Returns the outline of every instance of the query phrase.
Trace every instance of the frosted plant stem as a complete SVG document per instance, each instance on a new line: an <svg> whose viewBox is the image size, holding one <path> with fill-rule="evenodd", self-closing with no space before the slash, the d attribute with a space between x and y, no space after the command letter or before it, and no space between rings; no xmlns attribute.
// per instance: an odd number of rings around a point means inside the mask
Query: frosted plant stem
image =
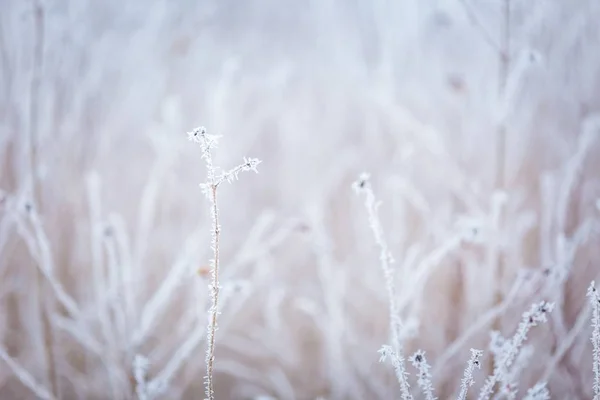
<svg viewBox="0 0 600 400"><path fill-rule="evenodd" d="M466 400L467 396L468 389L475 383L473 376L474 370L481 368L481 363L480 359L483 355L483 351L471 348L470 350L471 356L467 365L464 371L463 379L461 381L461 385L459 394L457 400Z"/></svg>
<svg viewBox="0 0 600 400"><path fill-rule="evenodd" d="M410 359L413 365L418 371L418 380L417 382L423 393L425 400L438 400L435 396L432 381L432 376L430 372L431 368L427 361L425 357L425 352L419 349Z"/></svg>
<svg viewBox="0 0 600 400"><path fill-rule="evenodd" d="M206 128L200 127L188 133L188 139L201 145L202 157L205 161L207 168L207 181L200 185L204 194L209 198L212 223L211 229L213 257L211 261L211 282L209 286L211 301L207 331L206 365L207 373L205 379L206 399L214 400L214 381L213 376L215 356L215 336L218 328L219 300L220 287L219 282L219 268L220 256L219 252L220 234L219 213L217 199L217 188L224 181L231 182L237 179L240 172L247 171L257 172L257 166L262 161L252 158L244 158L244 162L228 171L222 172L218 175L212 159L212 150L217 147L218 137L206 134Z"/></svg>
<svg viewBox="0 0 600 400"><path fill-rule="evenodd" d="M595 282L592 282L587 293L592 309L592 319L591 323L592 327L592 336L591 340L593 349L592 355L593 361L593 368L594 380L593 387L594 395L593 400L600 400L600 295L595 286Z"/></svg>
<svg viewBox="0 0 600 400"><path fill-rule="evenodd" d="M397 300L394 279L394 271L391 265L394 261L388 247L377 211L379 204L370 185L368 174L363 173L353 185L353 189L359 194L364 194L365 198L365 207L367 210L370 227L380 251L380 263L384 276L389 305L389 309L391 346L383 346L380 352L381 355L380 362L389 357L395 370L397 378L401 388L402 400L412 400L404 362L404 357L402 352L401 333L403 326L403 322L400 317L400 311Z"/></svg>
<svg viewBox="0 0 600 400"><path fill-rule="evenodd" d="M208 399L214 399L214 381L213 379L215 343L215 335L217 327L219 292L219 246L220 234L219 215L217 201L217 186L213 183L211 189L210 198L211 196L212 230L212 242L213 256L211 272L211 285L210 289L211 301L210 316L207 333L207 337L208 343L206 355L207 374L206 379L206 394Z"/></svg>
<svg viewBox="0 0 600 400"><path fill-rule="evenodd" d="M496 362L492 374L486 380L480 392L478 400L489 400L493 393L495 387L498 382L502 382L506 377L520 352L530 330L540 323L544 323L548 320L547 315L554 309L554 304L543 301L532 305L529 311L525 312L515 334L508 342L502 353L498 355L498 362Z"/></svg>

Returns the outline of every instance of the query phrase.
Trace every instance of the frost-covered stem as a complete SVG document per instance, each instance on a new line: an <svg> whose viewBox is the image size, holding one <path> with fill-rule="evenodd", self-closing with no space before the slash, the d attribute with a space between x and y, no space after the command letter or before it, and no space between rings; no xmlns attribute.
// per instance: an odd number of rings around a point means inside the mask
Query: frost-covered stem
<svg viewBox="0 0 600 400"><path fill-rule="evenodd" d="M438 399L434 396L434 391L432 381L432 376L430 370L431 368L427 361L425 357L425 352L419 349L410 359L410 360L419 373L417 382L422 391L424 395L426 400L434 400Z"/></svg>
<svg viewBox="0 0 600 400"><path fill-rule="evenodd" d="M207 181L201 185L203 192L209 199L212 224L211 228L213 257L211 261L211 281L209 288L211 302L207 332L206 366L207 372L205 379L206 399L214 400L214 382L213 377L215 354L215 335L218 328L217 321L219 313L219 295L220 291L219 276L219 267L220 257L219 253L220 231L219 214L217 198L217 190L219 185L225 181L231 182L238 177L239 173L243 171L253 171L258 172L256 168L261 161L257 159L250 159L244 158L244 162L238 166L217 176L217 169L214 165L211 151L217 147L218 137L206 134L206 128L200 127L188 133L189 140L200 144L203 158L207 167Z"/></svg>
<svg viewBox="0 0 600 400"><path fill-rule="evenodd" d="M365 195L365 205L368 215L369 223L380 252L379 258L384 277L388 297L390 325L390 332L392 344L391 349L385 347L380 351L384 360L387 354L391 359L400 385L403 400L407 400L412 399L408 382L407 377L402 350L401 337L400 333L403 325L397 300L394 279L394 272L391 265L394 261L383 234L383 230L381 224L377 211L379 204L370 185L368 174L363 173L356 182L352 185L356 193Z"/></svg>
<svg viewBox="0 0 600 400"><path fill-rule="evenodd" d="M394 369L397 379L399 382L401 387L402 397L403 400L412 400L412 396L410 392L410 389L407 378L407 374L404 363L404 359L401 354L397 353L391 346L385 345L379 350L380 356L379 362L383 362L388 359L390 360Z"/></svg>
<svg viewBox="0 0 600 400"><path fill-rule="evenodd" d="M471 356L465 369L463 377L461 381L461 386L459 394L457 398L459 400L466 400L468 388L474 384L474 380L473 375L475 368L481 369L481 364L480 359L484 353L480 350L475 349L471 348Z"/></svg>
<svg viewBox="0 0 600 400"><path fill-rule="evenodd" d="M211 261L211 281L209 288L211 303L209 311L209 319L207 329L207 346L205 362L207 371L205 379L205 390L206 398L210 400L214 400L214 382L213 377L215 354L215 335L218 328L217 323L219 311L219 248L220 232L219 215L217 199L217 191L218 185L215 168L212 157L212 151L217 145L217 137L207 135L205 128L198 128L188 134L189 139L200 144L202 152L202 157L205 161L207 169L207 182L201 185L204 193L209 198L212 225L211 229L213 257Z"/></svg>
<svg viewBox="0 0 600 400"><path fill-rule="evenodd" d="M213 183L210 189L211 208L212 220L212 240L213 258L211 262L211 283L210 290L211 302L210 315L207 333L207 338L208 342L206 354L207 375L206 378L206 397L211 400L214 399L214 383L213 378L215 343L215 335L217 328L217 322L219 306L219 245L220 235L219 214L217 200L217 185Z"/></svg>
<svg viewBox="0 0 600 400"><path fill-rule="evenodd" d="M540 382L528 390L526 395L523 400L550 400L550 395L545 382Z"/></svg>
<svg viewBox="0 0 600 400"><path fill-rule="evenodd" d="M600 295L595 286L595 282L592 282L587 293L592 309L592 317L591 322L593 330L591 340L593 347L593 364L594 382L593 386L594 394L594 400L600 400Z"/></svg>
<svg viewBox="0 0 600 400"><path fill-rule="evenodd" d="M140 355L135 355L133 363L133 372L135 383L135 390L138 400L150 400L147 391L147 374L149 366L148 360L144 357Z"/></svg>
<svg viewBox="0 0 600 400"><path fill-rule="evenodd" d="M225 181L232 183L231 182L238 179L239 173L245 171L251 171L258 172L256 168L261 162L260 160L253 158L248 158L244 157L244 162L236 167L228 171L222 173L219 177L215 177L215 186L221 185L220 184Z"/></svg>
<svg viewBox="0 0 600 400"><path fill-rule="evenodd" d="M494 368L493 373L486 380L480 392L479 400L488 400L492 394L496 384L503 379L508 374L510 369L519 353L523 344L527 338L529 331L539 323L547 321L547 314L552 311L554 304L543 301L532 305L529 311L525 312L515 334L507 344Z"/></svg>

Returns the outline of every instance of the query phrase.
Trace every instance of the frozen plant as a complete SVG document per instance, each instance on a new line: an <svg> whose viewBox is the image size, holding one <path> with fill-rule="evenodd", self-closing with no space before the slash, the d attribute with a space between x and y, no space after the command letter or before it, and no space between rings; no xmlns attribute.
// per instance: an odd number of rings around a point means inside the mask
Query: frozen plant
<svg viewBox="0 0 600 400"><path fill-rule="evenodd" d="M380 352L382 354L380 362L390 357L396 373L400 386L403 400L407 400L412 399L410 388L407 378L402 351L401 336L403 329L403 322L400 317L400 311L396 297L396 291L394 281L394 272L391 266L394 260L388 248L378 214L378 208L380 204L376 199L370 184L370 175L367 173L362 173L357 181L353 183L353 188L357 194L365 196L365 207L367 211L369 223L376 242L380 250L380 254L379 258L385 281L389 305L390 332L392 344L391 346L383 346Z"/></svg>
<svg viewBox="0 0 600 400"><path fill-rule="evenodd" d="M515 400L518 392L518 387L519 377L525 369L534 352L533 346L523 346L512 365L502 377L500 381L500 388L498 396L502 396L509 400ZM490 349L494 358L494 365L496 366L502 359L506 351L510 350L511 342L505 338L497 331L491 331L491 338Z"/></svg>
<svg viewBox="0 0 600 400"><path fill-rule="evenodd" d="M536 384L536 385L529 389L523 400L550 400L550 395L545 382L540 382Z"/></svg>
<svg viewBox="0 0 600 400"><path fill-rule="evenodd" d="M594 400L600 400L600 294L595 286L595 282L591 282L587 294L592 307L592 320L591 322L593 331L591 340L593 348L593 364L594 382L593 386L594 392Z"/></svg>
<svg viewBox="0 0 600 400"><path fill-rule="evenodd" d="M423 392L426 400L436 400L436 397L434 395L434 390L432 382L432 376L430 372L431 368L427 361L425 357L425 352L419 349L410 359L410 360L415 368L418 370L418 379L417 383Z"/></svg>
<svg viewBox="0 0 600 400"><path fill-rule="evenodd" d="M410 386L408 382L408 374L405 369L404 362L404 358L399 354L389 345L383 345L379 351L380 357L379 361L383 362L389 359L393 366L398 380L401 386L403 400L412 399L412 396L410 390Z"/></svg>
<svg viewBox="0 0 600 400"><path fill-rule="evenodd" d="M140 355L136 355L133 362L133 373L136 384L136 393L139 400L149 400L150 398L147 392L147 374L149 367L149 361L144 357Z"/></svg>
<svg viewBox="0 0 600 400"><path fill-rule="evenodd" d="M261 161L254 158L244 158L244 162L233 169L219 173L213 162L212 151L217 147L219 136L208 135L204 127L199 127L188 133L189 140L199 144L201 148L202 155L207 167L207 181L200 185L203 192L209 199L212 224L211 228L213 257L210 262L211 268L211 281L208 285L211 299L211 306L209 310L209 320L207 330L206 366L207 370L205 381L207 399L214 400L214 382L213 377L215 353L215 336L217 328L217 320L219 312L219 293L220 289L219 278L219 249L220 235L219 212L217 198L217 188L224 181L231 182L237 179L240 172L247 171L258 172L257 167Z"/></svg>
<svg viewBox="0 0 600 400"><path fill-rule="evenodd" d="M480 369L481 365L480 359L484 353L480 350L474 349L470 349L471 353L471 356L465 369L463 379L462 377L460 391L458 396L458 400L465 400L467 395L468 388L474 384L474 380L473 375L475 368Z"/></svg>
<svg viewBox="0 0 600 400"><path fill-rule="evenodd" d="M520 352L529 331L539 323L547 321L547 314L552 311L554 304L543 301L532 305L529 311L525 312L514 336L508 341L503 344L502 352L498 355L499 360L495 363L493 373L486 380L482 388L479 396L479 400L485 400L489 399L493 392L496 383L507 381L510 369Z"/></svg>

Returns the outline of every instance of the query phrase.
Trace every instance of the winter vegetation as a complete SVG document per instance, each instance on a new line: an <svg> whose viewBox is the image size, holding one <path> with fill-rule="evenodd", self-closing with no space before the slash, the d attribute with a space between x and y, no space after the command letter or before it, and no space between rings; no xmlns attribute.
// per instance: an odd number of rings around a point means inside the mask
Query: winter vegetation
<svg viewBox="0 0 600 400"><path fill-rule="evenodd" d="M600 399L600 293L600 210L600 1L517 0L197 1L149 1L0 0L0 398L58 400L265 399L461 399Z"/></svg>

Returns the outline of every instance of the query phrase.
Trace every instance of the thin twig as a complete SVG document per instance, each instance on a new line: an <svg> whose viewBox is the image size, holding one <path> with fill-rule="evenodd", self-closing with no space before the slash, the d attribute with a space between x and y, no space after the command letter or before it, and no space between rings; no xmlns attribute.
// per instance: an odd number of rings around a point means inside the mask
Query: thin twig
<svg viewBox="0 0 600 400"><path fill-rule="evenodd" d="M390 358L395 371L397 379L400 385L402 398L404 400L412 400L412 397L407 377L402 349L402 341L401 332L403 332L403 322L400 316L400 310L398 302L394 280L394 269L391 267L394 260L384 237L383 230L377 211L379 204L371 187L369 178L369 174L363 173L353 185L353 188L358 195L364 194L365 198L365 207L367 211L369 219L369 224L380 251L379 259L384 277L388 297L390 326L391 346L387 345L383 346L380 351L381 356L380 361Z"/></svg>
<svg viewBox="0 0 600 400"><path fill-rule="evenodd" d="M210 202L212 224L211 228L213 257L211 261L211 282L209 286L211 301L211 306L209 310L209 321L207 329L207 345L206 358L207 374L205 378L206 392L207 399L214 400L214 381L213 377L215 354L215 335L218 328L219 300L220 286L219 282L220 244L220 229L217 193L218 186L223 182L231 182L237 179L240 172L247 171L258 172L257 167L261 161L253 158L249 159L245 158L243 163L230 170L217 175L217 168L213 165L212 152L217 146L219 137L206 134L206 129L202 127L188 133L188 139L200 144L202 152L202 158L206 161L207 171L207 181L200 186Z"/></svg>
<svg viewBox="0 0 600 400"><path fill-rule="evenodd" d="M219 255L220 233L219 216L217 200L217 186L213 183L211 190L211 202L213 242L212 243L213 252L211 286L210 285L212 303L210 311L210 318L207 337L208 341L208 345L206 357L207 369L206 390L206 394L209 399L214 399L214 380L212 379L214 367L215 337L217 326L219 291Z"/></svg>

